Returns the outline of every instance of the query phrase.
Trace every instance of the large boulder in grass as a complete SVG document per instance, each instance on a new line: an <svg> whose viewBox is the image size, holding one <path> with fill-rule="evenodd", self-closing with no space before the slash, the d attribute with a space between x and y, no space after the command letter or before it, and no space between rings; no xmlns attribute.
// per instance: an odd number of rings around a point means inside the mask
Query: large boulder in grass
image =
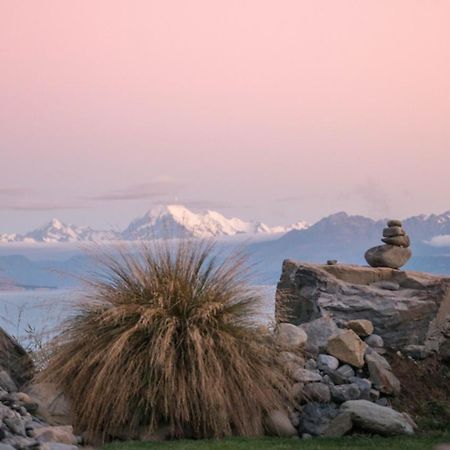
<svg viewBox="0 0 450 450"><path fill-rule="evenodd" d="M390 436L395 435L409 435L414 434L414 424L408 415L400 413L389 407L379 405L366 400L351 400L342 404L341 409L342 413L350 413L353 424L362 430L382 435Z"/></svg>
<svg viewBox="0 0 450 450"><path fill-rule="evenodd" d="M352 265L342 265L310 264L289 260L283 262L282 274L277 287L276 300L276 315L282 315L295 325L302 325L321 318L333 318L337 324L343 326L350 321L360 319L368 320L373 324L375 333L383 338L385 346L400 350L409 345L425 345L428 351L434 351L449 359L450 319L450 277L436 276L423 273L397 270L386 268L375 268Z"/></svg>
<svg viewBox="0 0 450 450"><path fill-rule="evenodd" d="M9 387L2 386L5 390L9 391L16 390L11 387L19 388L31 380L34 374L34 365L32 359L24 348L13 338L0 328L0 366L2 374L2 378ZM6 380L8 377L13 384Z"/></svg>

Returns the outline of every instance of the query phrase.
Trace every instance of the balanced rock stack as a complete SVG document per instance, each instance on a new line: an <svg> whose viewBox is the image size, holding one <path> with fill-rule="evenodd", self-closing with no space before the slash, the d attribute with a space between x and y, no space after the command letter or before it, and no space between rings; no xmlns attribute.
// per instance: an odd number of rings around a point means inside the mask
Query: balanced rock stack
<svg viewBox="0 0 450 450"><path fill-rule="evenodd" d="M383 237L381 240L386 244L370 248L365 254L365 258L369 265L373 267L385 267L394 269L398 269L404 265L411 258L412 253L409 247L410 245L410 239L402 227L401 221L397 220L389 220L387 223L388 227L383 230Z"/></svg>

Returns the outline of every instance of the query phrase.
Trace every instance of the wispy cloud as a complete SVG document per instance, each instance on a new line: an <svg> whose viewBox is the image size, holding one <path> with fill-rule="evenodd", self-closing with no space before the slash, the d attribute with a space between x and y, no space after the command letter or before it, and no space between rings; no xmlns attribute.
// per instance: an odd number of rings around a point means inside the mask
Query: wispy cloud
<svg viewBox="0 0 450 450"><path fill-rule="evenodd" d="M31 212L40 211L50 211L65 210L84 209L88 207L82 204L70 203L62 203L40 202L34 203L28 203L6 204L0 204L0 210L21 211L27 211Z"/></svg>
<svg viewBox="0 0 450 450"><path fill-rule="evenodd" d="M169 196L172 196L181 190L182 185L169 177L160 177L150 182L137 184L136 184L117 189L98 195L89 197L86 199L93 201L124 201L148 199L156 200L157 198L162 199Z"/></svg>

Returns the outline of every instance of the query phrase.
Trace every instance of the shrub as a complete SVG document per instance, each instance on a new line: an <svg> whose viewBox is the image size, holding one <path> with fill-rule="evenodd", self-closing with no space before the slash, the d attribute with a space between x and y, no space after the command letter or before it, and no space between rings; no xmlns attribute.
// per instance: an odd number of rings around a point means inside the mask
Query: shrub
<svg viewBox="0 0 450 450"><path fill-rule="evenodd" d="M209 241L180 241L143 245L137 254L121 251L102 260L104 272L91 283L93 290L76 315L68 321L60 343L46 370L41 376L42 381L53 381L62 386L72 402L76 428L87 432L91 439L107 440L119 436L136 439L141 432L152 433L162 426L169 427L171 437L220 437L232 435L257 435L263 432L265 413L286 405L289 383L277 359L270 334L254 321L262 298L249 284L245 259L238 255L218 259L214 244Z"/></svg>

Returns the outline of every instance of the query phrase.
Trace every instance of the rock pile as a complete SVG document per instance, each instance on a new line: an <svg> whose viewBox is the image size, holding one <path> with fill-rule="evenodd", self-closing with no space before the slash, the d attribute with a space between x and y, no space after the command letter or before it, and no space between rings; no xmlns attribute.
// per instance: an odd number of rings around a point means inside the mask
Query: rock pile
<svg viewBox="0 0 450 450"><path fill-rule="evenodd" d="M423 358L430 354L435 354L442 360L450 361L450 277L432 275L418 272L402 271L392 269L340 264L335 265L311 264L289 260L283 262L283 269L276 295L276 315L280 320L288 314L289 321L293 324L313 328L309 323L315 319L322 318L326 328L326 317L331 317L340 326L355 319L366 319L372 323L376 333L384 339L385 346L413 357ZM373 335L368 339L377 340ZM319 329L317 339L321 338ZM359 329L352 328L357 334Z"/></svg>
<svg viewBox="0 0 450 450"><path fill-rule="evenodd" d="M39 385L30 388L30 394L23 392L23 383L31 379L32 362L24 349L0 328L0 450L76 450L81 440L74 435L72 425L51 425L43 418L46 414L50 420L52 415L44 407L44 403L52 399L52 386L47 386L47 398L45 402L38 398L34 398L31 391L39 392Z"/></svg>
<svg viewBox="0 0 450 450"><path fill-rule="evenodd" d="M410 244L410 239L402 227L401 221L397 220L389 220L387 223L388 227L383 230L383 238L381 239L384 245L377 246L370 249L365 253L365 258L369 265L373 267L386 267L396 269L398 269L404 265L411 258L412 254L409 248Z"/></svg>
<svg viewBox="0 0 450 450"><path fill-rule="evenodd" d="M280 349L280 356L295 382L292 387L293 396L299 406L296 410L284 414L280 411L274 412L269 418L269 428L278 435L298 435L303 437L320 436L336 437L350 433L353 429L382 435L413 434L415 425L411 418L406 414L399 413L390 407L390 398L399 394L401 387L384 355L383 341L380 336L373 334L373 324L367 320L350 320L342 329L329 317L323 317L298 326L285 323L279 325L277 344Z"/></svg>

